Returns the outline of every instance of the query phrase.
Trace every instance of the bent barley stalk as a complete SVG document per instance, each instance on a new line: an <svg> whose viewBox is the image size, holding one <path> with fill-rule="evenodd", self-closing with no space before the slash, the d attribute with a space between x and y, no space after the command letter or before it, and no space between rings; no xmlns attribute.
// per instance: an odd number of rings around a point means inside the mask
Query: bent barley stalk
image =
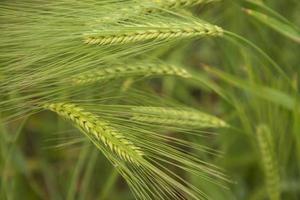
<svg viewBox="0 0 300 200"><path fill-rule="evenodd" d="M274 151L274 147L271 133L268 127L264 125L261 125L257 127L257 129L256 134L259 148L265 175L265 182L267 191L270 199L273 200L279 200L280 198L280 178L278 169L278 165L275 158Z"/></svg>
<svg viewBox="0 0 300 200"><path fill-rule="evenodd" d="M76 85L92 83L103 80L108 80L116 78L128 77L137 76L163 75L172 75L179 76L184 78L188 78L192 76L184 69L164 63L160 63L138 62L140 63L125 64L112 67L108 67L90 71L73 77L71 82Z"/></svg>
<svg viewBox="0 0 300 200"><path fill-rule="evenodd" d="M187 38L201 36L219 36L223 35L223 29L215 25L207 23L185 23L184 25L180 26L164 23L159 23L159 27L152 25L147 25L149 24L143 26L143 30L138 30L142 26L123 27L126 28L130 28L123 31L119 30L108 32L103 32L86 34L84 41L86 44L95 45L116 45L132 43L149 41L150 40L156 40L169 41L173 39L183 38Z"/></svg>
<svg viewBox="0 0 300 200"><path fill-rule="evenodd" d="M141 160L144 155L140 148L136 146L131 142L126 139L119 131L110 126L107 122L102 120L97 116L89 112L87 112L82 108L79 107L74 104L64 103L51 103L43 106L45 108L52 111L65 118L72 121L76 127L77 127L87 136L93 140L100 141L113 152L117 154L121 158L132 163L139 165L139 161Z"/></svg>
<svg viewBox="0 0 300 200"><path fill-rule="evenodd" d="M135 112L132 117L133 120L138 121L150 123L166 124L171 125L178 125L198 127L228 127L227 123L220 119L216 117L197 111L184 110L171 108L161 107L151 107L139 106L137 107L133 107L131 111Z"/></svg>

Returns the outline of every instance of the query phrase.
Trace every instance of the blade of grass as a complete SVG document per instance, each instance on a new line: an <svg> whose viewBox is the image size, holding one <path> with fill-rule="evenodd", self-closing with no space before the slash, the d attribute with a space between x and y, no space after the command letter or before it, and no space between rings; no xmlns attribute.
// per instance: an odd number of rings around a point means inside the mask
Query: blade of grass
<svg viewBox="0 0 300 200"><path fill-rule="evenodd" d="M76 196L77 192L76 191L77 185L79 182L80 176L83 169L85 165L85 162L87 158L90 154L91 149L92 148L88 145L85 146L84 145L81 151L75 167L73 173L72 178L71 176L70 184L67 195L67 200L74 200Z"/></svg>
<svg viewBox="0 0 300 200"><path fill-rule="evenodd" d="M247 82L237 78L237 77L211 67L206 67L205 70L209 73L214 75L226 82L238 88L242 89L263 99L281 106L289 110L294 111L294 110L296 106L296 99L291 96L290 95L278 90L268 87L252 83Z"/></svg>
<svg viewBox="0 0 300 200"><path fill-rule="evenodd" d="M298 43L300 43L300 31L293 26L292 26L289 24L284 22L277 19L256 11L249 9L244 9L246 13L258 20L260 22L268 26L274 30L287 37Z"/></svg>
<svg viewBox="0 0 300 200"><path fill-rule="evenodd" d="M117 171L114 169L113 169L107 181L105 186L101 192L99 196L101 196L98 198L104 200L108 199L108 196L111 191L113 188L115 184L118 179L119 175Z"/></svg>
<svg viewBox="0 0 300 200"><path fill-rule="evenodd" d="M87 195L88 191L91 181L93 173L97 159L97 156L99 152L98 149L94 148L93 148L88 161L87 167L82 180L81 189L79 195L79 200L83 200L87 199Z"/></svg>

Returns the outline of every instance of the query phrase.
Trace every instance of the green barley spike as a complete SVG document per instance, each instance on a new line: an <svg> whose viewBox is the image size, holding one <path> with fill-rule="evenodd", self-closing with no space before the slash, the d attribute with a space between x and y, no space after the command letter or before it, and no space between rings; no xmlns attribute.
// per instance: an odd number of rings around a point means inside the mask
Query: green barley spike
<svg viewBox="0 0 300 200"><path fill-rule="evenodd" d="M195 6L196 5L208 3L214 1L218 1L216 0L149 0L151 1L159 5L157 6L163 8L168 9L179 8Z"/></svg>
<svg viewBox="0 0 300 200"><path fill-rule="evenodd" d="M197 111L187 110L174 108L162 107L154 107L138 106L132 108L133 113L132 120L139 121L149 123L163 124L172 125L177 125L197 127L228 127L228 125L222 120L216 117Z"/></svg>
<svg viewBox="0 0 300 200"><path fill-rule="evenodd" d="M140 148L136 146L131 142L124 137L119 131L110 126L108 122L102 120L97 116L89 112L88 112L74 104L66 103L52 103L42 106L45 108L52 111L65 118L73 122L75 126L79 128L86 135L94 141L101 142L105 147L109 149L116 154L121 158L132 163L139 165L139 161L141 160L144 155Z"/></svg>
<svg viewBox="0 0 300 200"><path fill-rule="evenodd" d="M193 23L185 23L181 25L176 26L176 24L162 23L155 24L145 24L141 30L139 26L120 27L118 30L109 32L101 31L97 33L93 33L85 34L84 39L84 43L91 45L98 45L100 46L128 44L133 43L155 41L153 40L166 41L170 41L178 39L198 37L214 37L223 35L223 29L215 25L207 23L199 23L201 22Z"/></svg>
<svg viewBox="0 0 300 200"><path fill-rule="evenodd" d="M268 195L271 200L280 200L280 180L278 168L278 165L276 161L274 150L274 146L271 133L269 129L266 125L261 125L257 127L257 129L256 134L261 156L263 166L265 175L265 182Z"/></svg>
<svg viewBox="0 0 300 200"><path fill-rule="evenodd" d="M143 62L133 63L128 64L124 63L123 65L119 64L115 66L113 66L92 70L86 73L81 74L73 76L71 82L75 85L81 85L100 81L113 79L120 78L124 78L138 76L142 76L165 75L171 75L186 78L192 77L185 69L177 67L173 65L166 64L166 63Z"/></svg>

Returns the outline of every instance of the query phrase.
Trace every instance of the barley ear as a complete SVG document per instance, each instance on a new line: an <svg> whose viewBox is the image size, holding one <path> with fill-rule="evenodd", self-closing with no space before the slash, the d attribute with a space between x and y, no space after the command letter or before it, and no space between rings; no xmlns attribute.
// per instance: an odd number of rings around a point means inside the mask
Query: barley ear
<svg viewBox="0 0 300 200"><path fill-rule="evenodd" d="M208 37L223 36L223 29L215 25L207 23L203 23L197 22L199 23L184 24L180 26L176 27L171 24L161 23L157 26L150 25L143 24L144 30L133 30L138 28L138 26L127 27L132 29L130 30L119 31L123 29L122 28L118 31L112 33L108 33L104 34L100 31L97 33L89 34L85 34L84 39L84 43L91 45L98 45L100 46L128 44L132 43L145 42L153 40L170 41L178 39L196 37Z"/></svg>
<svg viewBox="0 0 300 200"><path fill-rule="evenodd" d="M132 120L144 122L148 123L152 123L166 125L186 126L197 127L212 127L216 128L221 127L228 127L227 123L220 119L214 116L208 115L208 114L193 110L189 110L167 107L153 107L141 106L137 106L132 108L133 113Z"/></svg>
<svg viewBox="0 0 300 200"><path fill-rule="evenodd" d="M150 1L154 2L159 5L159 7L166 9L180 8L187 7L191 7L199 4L203 4L208 3L214 1L219 1L217 0L152 0Z"/></svg>
<svg viewBox="0 0 300 200"><path fill-rule="evenodd" d="M279 174L278 165L275 157L274 146L272 137L271 133L269 129L266 125L259 125L257 128L256 132L257 140L260 152L262 164L264 169L265 179L266 189L268 193L269 199L274 200L279 200L280 198L280 178Z"/></svg>
<svg viewBox="0 0 300 200"><path fill-rule="evenodd" d="M74 104L66 103L52 103L46 104L43 107L56 113L60 116L68 120L72 121L74 125L82 131L92 142L96 143L96 146L100 146L103 148L109 149L119 157L124 160L138 165L142 159L144 154L139 147L135 146L132 142L128 140L116 129L110 126L110 123L101 119L97 116L91 113L86 111L82 108ZM103 145L99 145L100 142Z"/></svg>
<svg viewBox="0 0 300 200"><path fill-rule="evenodd" d="M157 63L153 62L133 62L129 64L125 63L122 66L121 64L109 67L102 68L94 70L88 72L73 76L71 82L75 85L80 85L98 82L108 80L120 78L124 78L142 76L153 76L157 75L166 76L176 76L184 78L188 78L192 76L185 70L185 69L164 63L158 62Z"/></svg>

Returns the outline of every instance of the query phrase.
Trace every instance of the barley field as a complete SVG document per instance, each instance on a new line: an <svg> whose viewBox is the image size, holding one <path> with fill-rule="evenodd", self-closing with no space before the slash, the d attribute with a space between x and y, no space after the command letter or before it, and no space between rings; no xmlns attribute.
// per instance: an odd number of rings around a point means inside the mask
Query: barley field
<svg viewBox="0 0 300 200"><path fill-rule="evenodd" d="M300 200L300 0L294 0L93 0L1 0L0 7L0 200L7 200L219 200Z"/></svg>

